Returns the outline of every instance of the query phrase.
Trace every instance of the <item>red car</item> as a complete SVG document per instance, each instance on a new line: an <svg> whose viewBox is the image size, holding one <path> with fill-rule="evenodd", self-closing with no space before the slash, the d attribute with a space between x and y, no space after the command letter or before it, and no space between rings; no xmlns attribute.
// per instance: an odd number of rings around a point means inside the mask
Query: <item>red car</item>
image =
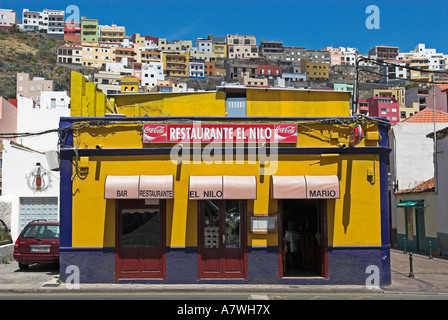
<svg viewBox="0 0 448 320"><path fill-rule="evenodd" d="M19 263L19 268L23 270L28 269L30 264L39 263L59 263L59 221L34 220L27 225L23 230L15 243L14 250L14 259Z"/></svg>

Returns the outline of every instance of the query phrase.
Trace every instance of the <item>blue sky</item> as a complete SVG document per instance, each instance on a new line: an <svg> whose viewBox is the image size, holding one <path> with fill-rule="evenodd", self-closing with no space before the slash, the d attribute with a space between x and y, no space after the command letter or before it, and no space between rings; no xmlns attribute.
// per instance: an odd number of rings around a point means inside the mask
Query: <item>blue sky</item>
<svg viewBox="0 0 448 320"><path fill-rule="evenodd" d="M427 47L436 48L438 52L448 53L448 0L368 0L269 0L148 0L144 1L130 0L93 1L89 0L0 0L0 7L17 11L20 18L23 7L31 10L56 9L65 10L68 5L75 5L79 7L81 16L98 19L100 24L109 24L125 25L128 36L137 33L170 39L192 40L212 34L216 36L224 36L228 34L252 34L256 36L258 44L261 40L282 40L285 46L303 46L309 49L321 49L327 46L349 46L358 48L360 53L367 53L370 48L376 45L397 45L402 53L411 50L419 43L425 43ZM379 29L368 29L365 24L367 19L371 14L365 12L368 5L376 5L379 10Z"/></svg>

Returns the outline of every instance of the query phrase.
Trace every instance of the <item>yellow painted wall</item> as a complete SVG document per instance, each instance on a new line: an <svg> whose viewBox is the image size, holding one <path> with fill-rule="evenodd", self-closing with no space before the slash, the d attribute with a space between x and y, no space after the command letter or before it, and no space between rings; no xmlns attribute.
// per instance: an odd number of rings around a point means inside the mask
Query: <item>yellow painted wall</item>
<svg viewBox="0 0 448 320"><path fill-rule="evenodd" d="M114 110L129 117L142 116L226 116L226 107L225 92L205 92L179 93L137 94L130 96L125 94L112 96L107 99L104 94L95 89L95 85L89 82L80 74L72 71L71 93L71 116L104 116L104 113L114 113ZM272 90L246 89L247 103L247 117L346 117L350 116L350 94L346 92L294 90ZM118 109L115 109L115 102Z"/></svg>
<svg viewBox="0 0 448 320"><path fill-rule="evenodd" d="M179 169L167 156L134 156L130 157L90 157L88 173L76 176L73 182L73 230L72 247L115 247L115 200L104 200L104 184L107 175L137 175L170 174L174 175L174 200L167 200L167 231L166 236L167 246L181 247L197 245L197 201L188 200L189 175L255 175L257 179L257 200L248 200L248 221L252 213L265 214L277 212L277 201L270 196L270 176L260 177L260 163L235 165L223 164L181 164ZM280 156L277 175L338 175L340 179L341 199L327 200L327 217L328 241L329 246L381 246L380 191L378 157L373 155L322 157L318 155L302 155L298 156ZM248 246L262 245L277 246L278 234L254 235L248 232ZM375 176L374 181L367 178L367 168L374 168Z"/></svg>

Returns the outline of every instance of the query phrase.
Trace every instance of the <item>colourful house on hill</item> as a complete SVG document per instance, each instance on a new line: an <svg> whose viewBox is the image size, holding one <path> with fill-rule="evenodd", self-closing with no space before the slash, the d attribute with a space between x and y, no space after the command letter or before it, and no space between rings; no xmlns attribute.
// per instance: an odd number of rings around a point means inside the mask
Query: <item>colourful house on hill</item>
<svg viewBox="0 0 448 320"><path fill-rule="evenodd" d="M387 135L389 124L374 119L353 117L350 113L350 93L324 90L298 90L234 87L222 86L211 92L129 94L107 96L100 92L80 74L72 73L71 117L61 118L60 127L62 140L60 152L61 190L61 228L60 251L61 271L71 264L79 267L81 282L203 283L353 284L365 284L372 266L382 285L390 284L390 256L387 163L389 150ZM353 128L362 129L361 140L354 142ZM68 274L61 272L61 277L64 282ZM238 108L237 117L232 108Z"/></svg>

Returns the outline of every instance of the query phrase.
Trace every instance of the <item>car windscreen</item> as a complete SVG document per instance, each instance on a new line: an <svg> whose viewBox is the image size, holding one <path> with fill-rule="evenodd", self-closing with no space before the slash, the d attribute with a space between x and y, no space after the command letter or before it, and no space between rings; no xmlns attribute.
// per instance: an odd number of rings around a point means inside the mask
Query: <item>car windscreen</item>
<svg viewBox="0 0 448 320"><path fill-rule="evenodd" d="M34 238L41 239L58 239L59 237L59 226L57 225L29 225L25 227L22 238L26 238L30 239Z"/></svg>

